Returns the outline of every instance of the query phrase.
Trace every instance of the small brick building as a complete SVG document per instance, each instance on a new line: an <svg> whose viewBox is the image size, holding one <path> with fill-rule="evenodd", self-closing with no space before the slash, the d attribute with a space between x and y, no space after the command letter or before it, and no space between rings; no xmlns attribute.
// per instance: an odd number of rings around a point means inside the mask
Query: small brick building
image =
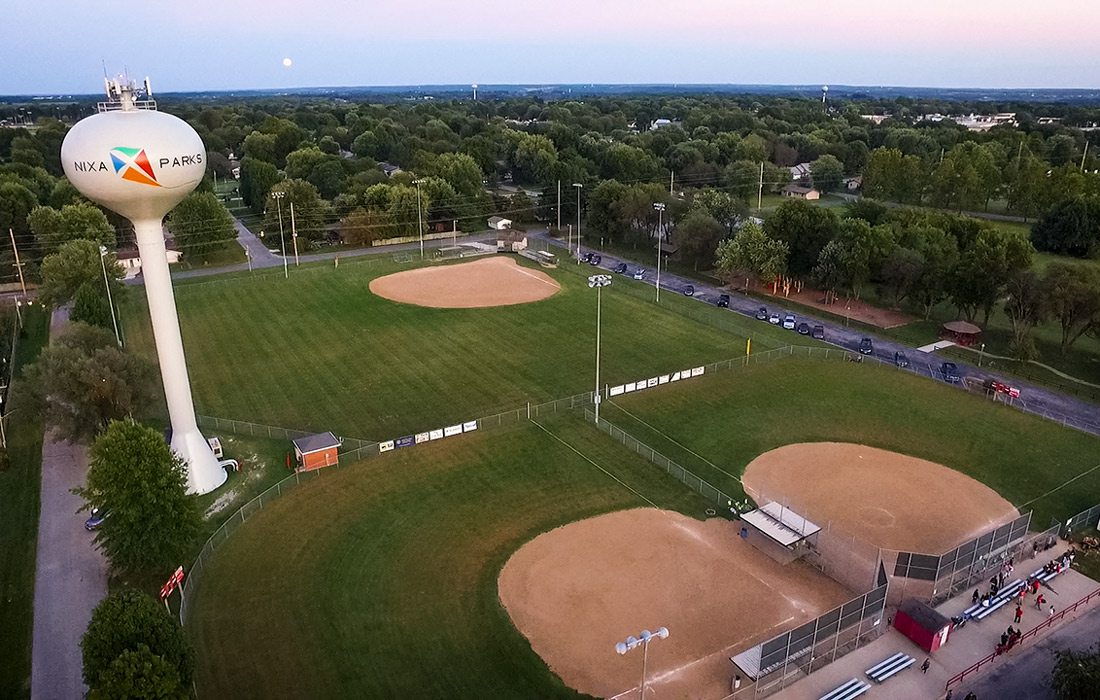
<svg viewBox="0 0 1100 700"><path fill-rule="evenodd" d="M294 446L297 469L305 471L338 464L338 450L341 444L340 440L331 432L325 432L296 439L292 441Z"/></svg>

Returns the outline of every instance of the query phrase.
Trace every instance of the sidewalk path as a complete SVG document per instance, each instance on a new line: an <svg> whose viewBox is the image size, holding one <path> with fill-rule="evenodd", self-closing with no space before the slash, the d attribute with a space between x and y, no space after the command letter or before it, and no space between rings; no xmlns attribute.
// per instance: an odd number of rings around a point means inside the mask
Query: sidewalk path
<svg viewBox="0 0 1100 700"><path fill-rule="evenodd" d="M32 700L73 700L84 696L80 640L95 606L107 593L107 565L102 555L92 544L93 534L84 530L83 523L87 516L76 512L83 502L69 490L83 484L87 468L86 447L53 440L47 433L43 446L41 478L41 506L37 546L32 655ZM68 323L68 309L55 310L51 322L51 338Z"/></svg>

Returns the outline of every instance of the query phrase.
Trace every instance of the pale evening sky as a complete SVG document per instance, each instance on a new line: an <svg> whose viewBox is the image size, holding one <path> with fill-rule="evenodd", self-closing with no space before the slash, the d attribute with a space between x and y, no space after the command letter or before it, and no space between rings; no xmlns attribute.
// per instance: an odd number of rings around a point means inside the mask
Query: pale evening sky
<svg viewBox="0 0 1100 700"><path fill-rule="evenodd" d="M374 0L102 0L37 0L5 4L0 11L0 94L89 93L101 90L103 60L111 74L127 68L132 77L152 76L155 91L318 86L491 83L745 83L887 85L946 87L1099 87L1100 2L1075 0L928 0L901 2L886 0L465 0L378 1ZM284 56L294 60L290 69L281 65Z"/></svg>

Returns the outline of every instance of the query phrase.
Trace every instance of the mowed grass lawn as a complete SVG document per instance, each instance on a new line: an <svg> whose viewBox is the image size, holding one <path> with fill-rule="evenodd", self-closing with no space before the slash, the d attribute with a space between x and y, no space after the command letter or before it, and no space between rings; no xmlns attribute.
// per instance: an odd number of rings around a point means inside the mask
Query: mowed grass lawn
<svg viewBox="0 0 1100 700"><path fill-rule="evenodd" d="M992 487L1023 510L1034 509L1033 522L1042 530L1055 518L1065 518L1095 504L1100 498L1100 468L1044 497L1069 479L1100 465L1100 440L1085 434L893 368L877 365L790 358L751 368L706 376L660 389L621 396L604 405L603 416L716 485L740 493L738 483L723 472L739 477L749 462L762 453L789 443L828 441L860 443L923 458L959 470Z"/></svg>
<svg viewBox="0 0 1100 700"><path fill-rule="evenodd" d="M338 434L381 440L592 389L594 368L596 294L577 271L550 270L563 287L556 296L537 303L484 309L433 309L391 302L371 294L367 285L374 277L408 268L374 259L367 264L323 265L291 271L289 281L269 272L250 279L247 273L212 282L177 282L176 297L196 404L200 413L307 430L332 430ZM798 338L732 312L668 293L659 307L628 289L642 284L616 276L615 284L603 292L602 378L612 384L744 354L746 335L754 335L754 349L763 350ZM154 353L143 289L130 292L122 310L128 346L153 358ZM686 306L704 322L680 315Z"/></svg>
<svg viewBox="0 0 1100 700"><path fill-rule="evenodd" d="M541 698L577 696L553 675L513 625L498 600L496 580L505 562L523 543L552 528L609 511L653 504L701 517L706 503L664 473L572 416L562 416L543 424L570 447L530 422L507 430L470 434L322 472L253 515L217 551L204 570L187 628L198 649L198 697L223 698L444 698Z"/></svg>

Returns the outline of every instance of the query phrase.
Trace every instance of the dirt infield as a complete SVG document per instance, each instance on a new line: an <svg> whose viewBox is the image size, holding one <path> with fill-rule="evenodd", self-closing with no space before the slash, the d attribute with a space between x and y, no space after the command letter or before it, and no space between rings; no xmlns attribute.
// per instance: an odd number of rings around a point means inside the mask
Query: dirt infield
<svg viewBox="0 0 1100 700"><path fill-rule="evenodd" d="M543 272L520 266L513 257L493 256L466 263L427 267L395 273L372 280L368 286L372 293L393 301L437 308L476 308L511 305L540 301L557 293L560 289L559 284Z"/></svg>
<svg viewBox="0 0 1100 700"><path fill-rule="evenodd" d="M756 501L773 500L806 511L801 514L823 527L830 522L869 543L882 548L929 553L943 553L994 526L1007 522L1019 514L1014 506L990 488L972 478L943 465L863 445L830 442L793 444L772 450L751 461L741 478L744 488Z"/></svg>
<svg viewBox="0 0 1100 700"><path fill-rule="evenodd" d="M641 649L620 657L613 646L644 629L669 628L670 638L652 643L648 657L650 686L658 691L654 697L722 697L728 693L734 667L727 658L796 624L813 618L852 597L847 590L810 567L798 562L784 567L739 538L736 524L716 517L703 522L672 512L648 508L616 512L567 525L539 536L522 547L507 562L498 578L499 597L515 624L550 667L568 686L592 695L612 697L637 688L641 674Z"/></svg>

